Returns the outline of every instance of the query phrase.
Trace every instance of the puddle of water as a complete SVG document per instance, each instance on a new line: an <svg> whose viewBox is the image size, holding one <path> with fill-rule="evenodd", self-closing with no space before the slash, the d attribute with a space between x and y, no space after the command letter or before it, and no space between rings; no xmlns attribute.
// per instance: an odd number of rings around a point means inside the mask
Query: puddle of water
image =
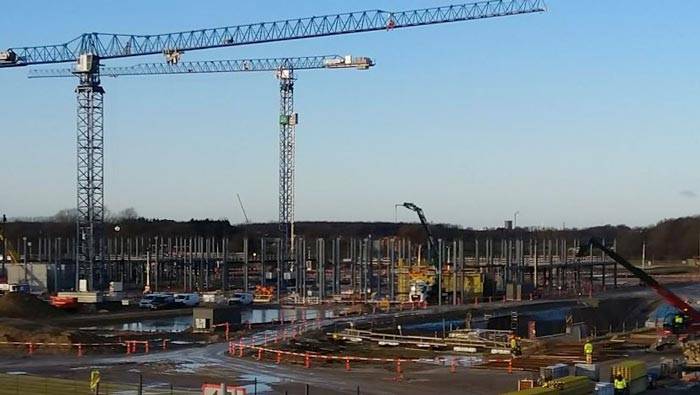
<svg viewBox="0 0 700 395"><path fill-rule="evenodd" d="M190 362L182 363L177 365L173 370L174 372L181 373L188 373L193 374L197 372L198 370L206 368L214 365L204 363Z"/></svg>
<svg viewBox="0 0 700 395"><path fill-rule="evenodd" d="M470 367L482 364L484 360L484 358L480 356L444 356L442 357L437 357L433 359L427 358L423 358L416 360L420 363L443 366L451 366L454 360L455 365L459 367Z"/></svg>
<svg viewBox="0 0 700 395"><path fill-rule="evenodd" d="M318 317L323 318L334 318L334 314L332 310L310 309L301 309L287 308L275 309L254 308L250 309L241 310L241 322L249 322L252 324L269 323L281 320L288 321L300 321L305 319L310 320L314 320Z"/></svg>
<svg viewBox="0 0 700 395"><path fill-rule="evenodd" d="M242 375L240 379L254 383L243 386L248 394L271 392L272 390L271 384L279 383L281 380L277 377L266 375ZM255 382L257 379L257 385Z"/></svg>
<svg viewBox="0 0 700 395"><path fill-rule="evenodd" d="M165 318L149 319L138 321L98 326L84 327L79 329L89 331L120 331L143 332L166 332L175 333L187 331L192 325L192 315ZM285 308L281 309L263 308L249 308L241 310L241 323L249 322L252 324L258 324L275 322L281 319L288 321L300 321L305 318L308 320L314 320L318 317L325 318L334 318L334 312L330 310L314 309L303 309Z"/></svg>
<svg viewBox="0 0 700 395"><path fill-rule="evenodd" d="M170 318L148 319L139 321L113 324L98 326L80 328L81 330L104 331L121 331L144 332L171 332L176 333L186 331L192 324L192 316L179 316Z"/></svg>

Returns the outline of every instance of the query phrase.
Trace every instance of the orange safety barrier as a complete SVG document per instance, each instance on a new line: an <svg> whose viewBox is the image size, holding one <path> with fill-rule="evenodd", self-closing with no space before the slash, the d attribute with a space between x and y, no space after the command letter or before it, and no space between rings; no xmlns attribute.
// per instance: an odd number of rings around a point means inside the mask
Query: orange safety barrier
<svg viewBox="0 0 700 395"><path fill-rule="evenodd" d="M349 358L345 358L345 369L346 371L350 371L351 369L350 365L350 361Z"/></svg>
<svg viewBox="0 0 700 395"><path fill-rule="evenodd" d="M276 354L276 364L280 364L281 362L282 355L281 352L278 351Z"/></svg>
<svg viewBox="0 0 700 395"><path fill-rule="evenodd" d="M308 353L306 353L304 357L304 362L305 368L310 368L310 357Z"/></svg>
<svg viewBox="0 0 700 395"><path fill-rule="evenodd" d="M456 373L456 361L454 358L451 360L451 364L450 369L451 373Z"/></svg>
<svg viewBox="0 0 700 395"><path fill-rule="evenodd" d="M78 357L82 357L83 355L82 344L78 343L77 345L78 349Z"/></svg>
<svg viewBox="0 0 700 395"><path fill-rule="evenodd" d="M508 360L508 373L512 374L513 372L513 368L512 364L513 360L512 358Z"/></svg>
<svg viewBox="0 0 700 395"><path fill-rule="evenodd" d="M169 339L163 339L162 342L162 350L167 350L167 345L169 341Z"/></svg>
<svg viewBox="0 0 700 395"><path fill-rule="evenodd" d="M147 353L149 352L149 342L147 341L127 340L125 344L127 348L127 354L136 353L137 351L137 345L141 343L144 347L144 352Z"/></svg>
<svg viewBox="0 0 700 395"><path fill-rule="evenodd" d="M228 322L224 322L226 323L216 324L211 327L215 328L220 327L224 327L225 333L225 340L228 341L229 339L230 327L230 323Z"/></svg>
<svg viewBox="0 0 700 395"><path fill-rule="evenodd" d="M263 354L263 349L261 348L258 349L257 360L262 360Z"/></svg>
<svg viewBox="0 0 700 395"><path fill-rule="evenodd" d="M401 365L401 360L397 359L396 362L396 375L395 380L398 381L402 380L403 379L403 375Z"/></svg>

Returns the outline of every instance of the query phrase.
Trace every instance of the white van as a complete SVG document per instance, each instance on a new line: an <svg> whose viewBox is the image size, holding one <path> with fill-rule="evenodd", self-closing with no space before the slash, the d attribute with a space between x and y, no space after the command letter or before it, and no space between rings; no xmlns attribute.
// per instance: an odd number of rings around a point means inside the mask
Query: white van
<svg viewBox="0 0 700 395"><path fill-rule="evenodd" d="M179 293L175 295L175 304L180 306L193 307L199 305L200 301L199 294L195 293Z"/></svg>
<svg viewBox="0 0 700 395"><path fill-rule="evenodd" d="M252 293L244 292L236 292L228 301L229 306L230 305L249 305L253 303L253 298L254 298Z"/></svg>

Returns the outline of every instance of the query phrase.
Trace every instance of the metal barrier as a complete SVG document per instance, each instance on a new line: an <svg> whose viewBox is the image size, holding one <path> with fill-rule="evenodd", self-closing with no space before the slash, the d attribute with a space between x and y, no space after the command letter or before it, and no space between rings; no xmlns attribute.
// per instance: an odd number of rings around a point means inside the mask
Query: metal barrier
<svg viewBox="0 0 700 395"><path fill-rule="evenodd" d="M187 389L174 387L170 385L152 386L141 386L137 384L124 384L101 381L95 390L90 388L89 374L83 380L77 379L64 379L22 374L0 374L0 395L80 395L113 394L121 393L128 394L157 395L201 395L201 389Z"/></svg>

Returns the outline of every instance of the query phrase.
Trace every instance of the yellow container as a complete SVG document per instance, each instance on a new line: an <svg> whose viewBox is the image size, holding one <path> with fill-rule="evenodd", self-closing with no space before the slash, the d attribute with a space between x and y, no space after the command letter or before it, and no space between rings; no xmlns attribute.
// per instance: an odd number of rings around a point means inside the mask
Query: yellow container
<svg viewBox="0 0 700 395"><path fill-rule="evenodd" d="M455 274L451 272L444 272L442 280L443 290L446 292L453 292L456 286L457 291L462 293L465 297L469 296L470 297L481 296L483 293L483 286L482 275L479 273L466 273L462 275L459 273Z"/></svg>
<svg viewBox="0 0 700 395"><path fill-rule="evenodd" d="M614 378L619 374L623 376L628 382L641 377L645 377L647 373L647 370L645 362L637 360L630 360L623 362L619 363L612 366L611 371L611 377Z"/></svg>
<svg viewBox="0 0 700 395"><path fill-rule="evenodd" d="M465 293L468 293L474 296L481 296L483 293L483 275L480 273L470 273L464 275L464 289Z"/></svg>
<svg viewBox="0 0 700 395"><path fill-rule="evenodd" d="M546 382L545 386L556 390L558 395L587 395L593 392L594 384L589 378L581 376L567 376Z"/></svg>
<svg viewBox="0 0 700 395"><path fill-rule="evenodd" d="M549 394L554 395L558 394L558 390L553 388L537 387L529 389L504 393L501 395L532 395Z"/></svg>

